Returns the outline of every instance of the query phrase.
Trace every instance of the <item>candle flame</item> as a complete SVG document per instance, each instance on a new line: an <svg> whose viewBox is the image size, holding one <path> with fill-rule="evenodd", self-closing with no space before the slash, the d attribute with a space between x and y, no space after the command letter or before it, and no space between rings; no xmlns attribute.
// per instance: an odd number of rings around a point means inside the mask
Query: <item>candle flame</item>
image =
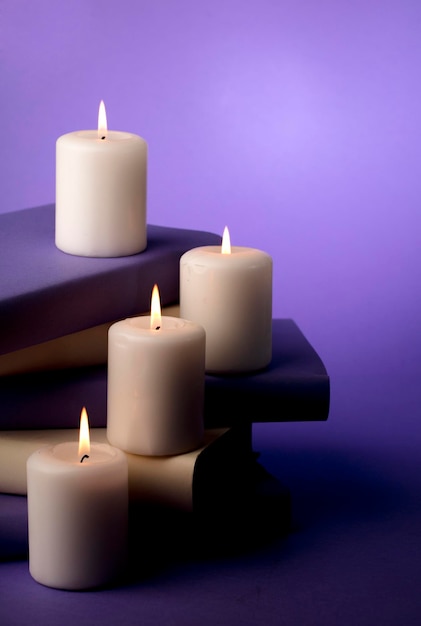
<svg viewBox="0 0 421 626"><path fill-rule="evenodd" d="M231 247L229 231L227 226L225 226L223 233L222 243L221 252L223 254L231 254Z"/></svg>
<svg viewBox="0 0 421 626"><path fill-rule="evenodd" d="M105 105L102 99L99 106L98 119L98 137L101 139L105 139L107 135L107 120L105 106Z"/></svg>
<svg viewBox="0 0 421 626"><path fill-rule="evenodd" d="M161 326L162 321L161 316L161 310L160 297L158 287L155 283L152 291L151 304L151 315L150 328L152 329L159 330Z"/></svg>
<svg viewBox="0 0 421 626"><path fill-rule="evenodd" d="M88 419L87 412L85 407L83 407L81 412L80 421L79 444L78 453L80 459L85 455L89 456L90 452L90 439Z"/></svg>

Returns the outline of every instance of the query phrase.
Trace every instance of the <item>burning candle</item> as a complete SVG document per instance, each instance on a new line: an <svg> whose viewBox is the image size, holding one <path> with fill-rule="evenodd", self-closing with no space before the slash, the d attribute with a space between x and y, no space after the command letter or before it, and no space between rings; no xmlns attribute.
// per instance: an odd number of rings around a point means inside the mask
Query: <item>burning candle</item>
<svg viewBox="0 0 421 626"><path fill-rule="evenodd" d="M147 245L146 207L147 144L143 138L131 133L107 130L105 105L101 101L98 118L98 130L84 130L68 133L59 137L56 143L56 213L55 236L56 246L63 251L75 255L93 257L114 257L131 255L143 251Z"/></svg>
<svg viewBox="0 0 421 626"><path fill-rule="evenodd" d="M207 246L194 248L183 254L180 260L180 316L193 321L203 326L206 332L206 372L213 374L226 374L247 372L262 369L270 363L272 356L272 258L265 252L252 248L231 246L228 228L225 228L221 247L217 246Z"/></svg>
<svg viewBox="0 0 421 626"><path fill-rule="evenodd" d="M205 330L197 323L176 317L162 316L158 288L155 284L151 301L151 315L129 318L115 323L109 328L108 355L108 390L107 437L110 443L130 453L155 456L180 454L197 448L203 443L204 427L205 343Z"/></svg>
<svg viewBox="0 0 421 626"><path fill-rule="evenodd" d="M31 576L38 582L49 587L71 590L79 590L101 586L115 579L123 572L127 557L128 511L128 469L127 458L123 452L105 443L90 443L87 413L82 409L79 442L68 442L43 447L31 454L27 461L28 533L29 543L29 568Z"/></svg>

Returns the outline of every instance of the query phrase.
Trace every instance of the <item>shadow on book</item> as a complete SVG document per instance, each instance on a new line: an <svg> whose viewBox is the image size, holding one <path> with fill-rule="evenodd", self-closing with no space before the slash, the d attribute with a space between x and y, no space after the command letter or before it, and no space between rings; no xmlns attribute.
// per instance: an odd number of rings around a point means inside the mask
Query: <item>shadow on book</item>
<svg viewBox="0 0 421 626"><path fill-rule="evenodd" d="M250 474L240 487L232 491L227 487L224 493L209 493L208 499L195 502L196 509L192 512L135 503L130 504L129 551L129 562L123 576L106 587L113 588L141 583L163 574L172 567L193 562L211 562L222 558L237 557L248 554L283 538L291 531L291 499L289 490L259 464L256 457L250 466ZM0 494L0 512L7 510L7 515L0 515L0 561L28 561L27 515L26 496Z"/></svg>
<svg viewBox="0 0 421 626"><path fill-rule="evenodd" d="M179 562L206 560L247 553L287 534L291 529L291 499L289 490L259 463L259 455L252 448L251 425L206 431L204 445L197 450L173 457L151 458L128 454L130 507L129 512L129 565L121 584L128 584L151 577ZM0 438L1 482L4 491L0 495L0 561L28 559L26 480L26 459L32 450L56 440L62 434L67 441L73 438L72 432L52 431L7 431ZM105 429L93 429L94 440L105 441Z"/></svg>
<svg viewBox="0 0 421 626"><path fill-rule="evenodd" d="M200 480L201 488L194 500L194 513L172 510L163 511L161 507L145 506L135 502L131 504L129 533L130 541L129 569L125 583L132 583L159 574L169 566L188 561L202 561L242 555L263 547L287 535L291 530L291 495L287 487L271 474L257 461L258 456L255 452L251 458L247 477L243 474L240 482L225 482L223 488L213 479L209 489Z"/></svg>

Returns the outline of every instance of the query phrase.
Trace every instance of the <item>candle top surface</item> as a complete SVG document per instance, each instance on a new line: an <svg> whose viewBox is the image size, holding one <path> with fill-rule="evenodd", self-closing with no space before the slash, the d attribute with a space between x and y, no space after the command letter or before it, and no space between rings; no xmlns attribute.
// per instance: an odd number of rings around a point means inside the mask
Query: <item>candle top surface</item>
<svg viewBox="0 0 421 626"><path fill-rule="evenodd" d="M44 446L31 455L32 460L35 464L47 461L49 466L59 471L69 466L77 467L81 466L85 467L104 464L116 461L121 458L125 458L123 453L118 449L106 443L91 442L89 455L81 461L81 456L78 451L79 445L77 441L70 441L57 444L53 446Z"/></svg>
<svg viewBox="0 0 421 626"><path fill-rule="evenodd" d="M66 133L58 138L57 142L65 142L69 143L76 142L80 145L81 142L92 142L93 139L96 144L102 144L107 145L107 143L135 141L139 143L146 143L146 141L140 136L136 134L124 131L110 130L104 131L103 135L97 130L90 129L88 130L80 130Z"/></svg>
<svg viewBox="0 0 421 626"><path fill-rule="evenodd" d="M193 263L198 266L202 265L223 266L243 266L245 265L259 267L263 265L272 265L272 257L267 253L261 250L255 248L240 246L231 246L231 253L222 253L221 246L210 245L208 246L202 246L194 248L184 253L180 260L181 265L189 263Z"/></svg>
<svg viewBox="0 0 421 626"><path fill-rule="evenodd" d="M183 336L194 334L204 334L205 332L202 326L192 321L170 316L162 316L158 327L151 327L151 316L147 315L141 315L116 322L109 328L109 334L116 332L134 337L138 336L147 337L155 341L163 340L168 341L172 338L176 341Z"/></svg>
<svg viewBox="0 0 421 626"><path fill-rule="evenodd" d="M256 248L244 246L231 246L231 253L225 254L223 256L229 256L229 254L235 255L239 255L253 253L268 254L263 251ZM222 254L221 249L222 246L212 245L205 246L200 246L190 250L185 254L196 253Z"/></svg>

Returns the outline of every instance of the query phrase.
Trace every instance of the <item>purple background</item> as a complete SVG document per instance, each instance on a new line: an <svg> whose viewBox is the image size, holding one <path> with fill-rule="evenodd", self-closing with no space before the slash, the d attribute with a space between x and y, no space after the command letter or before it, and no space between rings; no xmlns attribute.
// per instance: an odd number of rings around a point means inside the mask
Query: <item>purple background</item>
<svg viewBox="0 0 421 626"><path fill-rule="evenodd" d="M75 0L71 2L3 0L0 6L1 137L0 160L1 212L54 202L55 141L62 133L95 126L100 98L105 100L110 128L138 133L149 142L148 223L220 232L229 225L232 243L266 249L274 258L274 317L293 317L324 360L332 381L332 410L327 424L258 425L254 435L268 467L279 474L283 470L298 498L297 511L316 532L289 557L293 561L281 571L291 584L281 601L298 623L368 623L396 624L406 609L402 624L410 624L417 613L411 590L421 573L415 555L420 543L420 394L421 136L421 3L411 0L315 0L111 1ZM242 599L249 618L274 600L249 584ZM259 582L261 589L279 586L266 569ZM372 596L371 609L354 612ZM310 571L305 554L315 559Z"/></svg>

